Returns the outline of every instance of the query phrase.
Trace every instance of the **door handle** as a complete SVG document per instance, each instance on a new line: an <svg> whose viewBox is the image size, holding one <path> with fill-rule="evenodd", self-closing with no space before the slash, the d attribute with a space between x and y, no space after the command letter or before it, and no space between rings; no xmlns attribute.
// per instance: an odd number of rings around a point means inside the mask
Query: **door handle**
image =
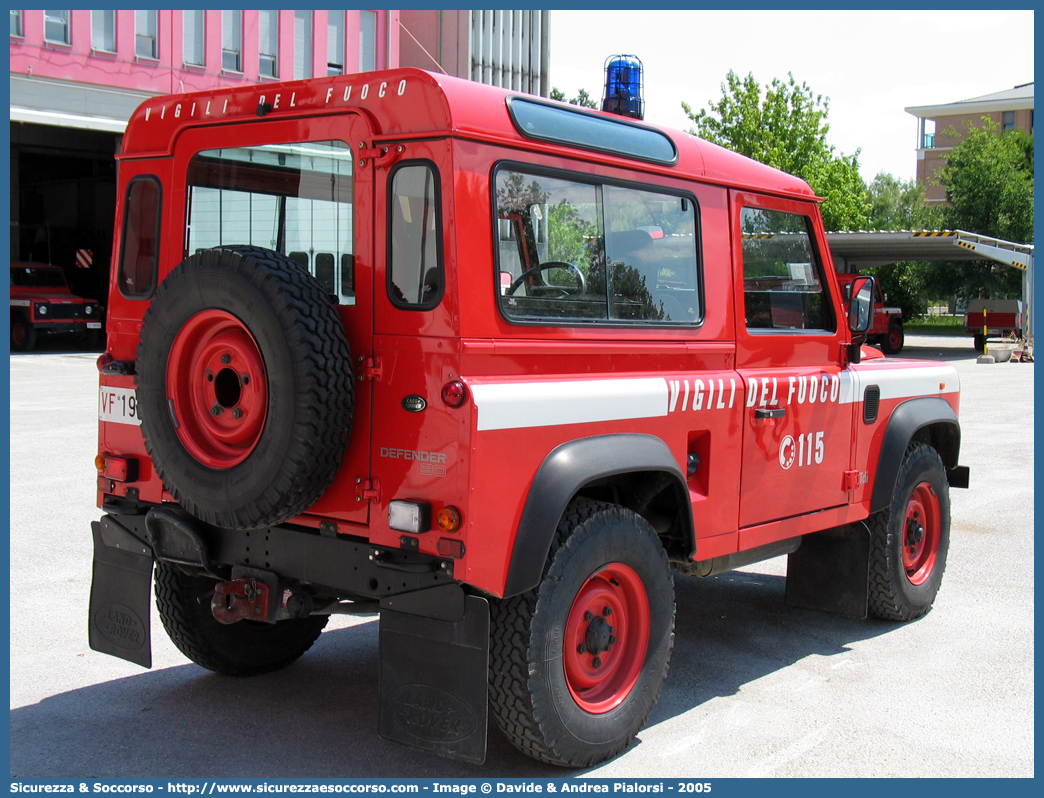
<svg viewBox="0 0 1044 798"><path fill-rule="evenodd" d="M785 408L759 408L755 409L754 415L755 419L779 419L784 417L786 412Z"/></svg>

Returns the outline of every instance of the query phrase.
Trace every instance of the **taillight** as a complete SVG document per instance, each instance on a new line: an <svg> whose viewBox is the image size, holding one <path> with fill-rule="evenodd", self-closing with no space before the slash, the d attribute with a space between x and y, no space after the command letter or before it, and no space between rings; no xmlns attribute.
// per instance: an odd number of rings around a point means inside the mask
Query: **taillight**
<svg viewBox="0 0 1044 798"><path fill-rule="evenodd" d="M459 380L454 380L446 384L443 388L441 394L441 398L446 405L451 408L459 408L467 401L468 395L467 389L463 382Z"/></svg>
<svg viewBox="0 0 1044 798"><path fill-rule="evenodd" d="M96 468L101 475L110 480L117 482L133 482L137 480L138 474L138 463L135 458L119 456L115 456L105 452L100 452L95 460Z"/></svg>
<svg viewBox="0 0 1044 798"><path fill-rule="evenodd" d="M462 519L460 511L456 507L450 506L445 506L438 511L436 515L436 524L441 531L450 533L458 531L460 528Z"/></svg>
<svg viewBox="0 0 1044 798"><path fill-rule="evenodd" d="M437 542L436 547L437 551L440 556L458 559L463 558L465 551L465 547L462 541L458 539L440 538Z"/></svg>

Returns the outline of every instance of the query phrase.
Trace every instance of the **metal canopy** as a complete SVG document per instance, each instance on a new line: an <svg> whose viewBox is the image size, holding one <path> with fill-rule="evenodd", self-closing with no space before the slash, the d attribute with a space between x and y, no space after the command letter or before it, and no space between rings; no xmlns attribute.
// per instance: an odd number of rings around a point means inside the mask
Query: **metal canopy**
<svg viewBox="0 0 1044 798"><path fill-rule="evenodd" d="M872 267L886 265L900 261L976 261L991 260L1021 269L1023 273L1023 306L1026 316L1026 336L1033 341L1033 245L1015 243L959 230L937 231L888 231L828 232L827 239L837 272L854 273Z"/></svg>

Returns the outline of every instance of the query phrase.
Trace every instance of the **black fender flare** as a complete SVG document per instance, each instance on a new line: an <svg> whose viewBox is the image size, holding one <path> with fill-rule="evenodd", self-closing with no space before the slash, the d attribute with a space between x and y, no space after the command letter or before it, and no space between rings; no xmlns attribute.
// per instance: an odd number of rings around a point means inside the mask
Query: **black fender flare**
<svg viewBox="0 0 1044 798"><path fill-rule="evenodd" d="M905 451L916 434L925 427L939 425L941 430L931 435L929 442L939 453L948 470L957 467L960 445L960 426L955 412L945 400L939 397L922 397L908 400L898 405L889 417L881 447L873 487L870 511L874 513L888 508L894 491Z"/></svg>
<svg viewBox="0 0 1044 798"><path fill-rule="evenodd" d="M633 472L662 472L669 475L686 504L681 516L686 527L684 531L691 550L694 546L694 527L685 478L678 463L664 441L653 435L627 433L589 437L563 443L548 454L535 475L524 506L513 548L504 590L505 597L521 594L539 583L555 531L568 504L584 486L595 480Z"/></svg>

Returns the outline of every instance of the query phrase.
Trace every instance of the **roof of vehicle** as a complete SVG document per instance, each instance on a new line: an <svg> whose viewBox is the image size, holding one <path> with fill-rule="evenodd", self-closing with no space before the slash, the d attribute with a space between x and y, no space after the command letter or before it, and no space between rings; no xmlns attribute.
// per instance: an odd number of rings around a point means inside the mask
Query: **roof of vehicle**
<svg viewBox="0 0 1044 798"><path fill-rule="evenodd" d="M145 101L132 115L122 142L120 158L170 156L179 133L187 127L253 120L334 114L361 108L379 141L451 135L588 158L664 173L737 187L814 199L814 195L805 181L695 137L689 133L647 125L596 111L584 111L572 106L466 80L410 68L279 83L268 83L157 97ZM679 154L674 164L654 164L620 155L597 153L571 145L532 141L519 133L508 110L510 98L523 99L635 128L661 132L669 138Z"/></svg>

